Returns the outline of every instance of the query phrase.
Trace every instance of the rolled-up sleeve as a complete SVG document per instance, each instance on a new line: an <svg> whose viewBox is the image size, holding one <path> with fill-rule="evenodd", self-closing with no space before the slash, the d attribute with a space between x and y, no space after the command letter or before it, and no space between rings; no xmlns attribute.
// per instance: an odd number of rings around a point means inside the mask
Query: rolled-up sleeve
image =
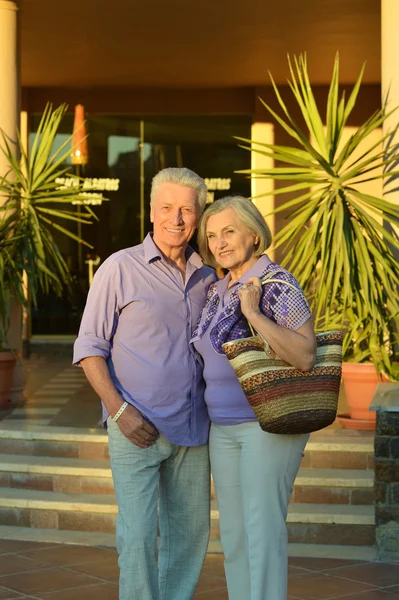
<svg viewBox="0 0 399 600"><path fill-rule="evenodd" d="M119 270L117 260L107 260L97 271L89 291L86 304L81 323L79 333L74 345L73 364L77 366L85 358L93 356L99 356L107 360L109 355L113 336L117 325L119 312L118 305L118 295L117 282L119 278Z"/></svg>

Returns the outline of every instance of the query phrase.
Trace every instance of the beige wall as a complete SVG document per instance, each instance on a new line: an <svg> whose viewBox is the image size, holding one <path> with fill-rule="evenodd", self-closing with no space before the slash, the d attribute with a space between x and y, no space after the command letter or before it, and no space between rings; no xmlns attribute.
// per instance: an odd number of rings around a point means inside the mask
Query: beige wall
<svg viewBox="0 0 399 600"><path fill-rule="evenodd" d="M51 101L55 106L65 102L71 107L79 103L83 104L88 112L99 114L139 114L143 115L154 114L253 114L255 98L252 88L243 87L226 89L166 89L100 88L22 88L22 108L32 113L42 112L47 102Z"/></svg>
<svg viewBox="0 0 399 600"><path fill-rule="evenodd" d="M276 108L277 104L271 87L252 88L248 87L200 89L118 88L50 88L44 87L26 88L22 88L22 109L31 112L41 112L48 100L57 105L65 102L72 107L79 103L84 104L87 111L99 114L243 114L253 115L254 122L269 122L268 113L259 100L259 96ZM351 117L349 125L359 124L374 110L380 106L380 85L365 85L360 92L358 106ZM316 99L320 106L325 106L328 90L326 86L316 87L315 91ZM293 107L292 96L287 86L281 86L281 92L291 111ZM352 88L345 86L346 94Z"/></svg>
<svg viewBox="0 0 399 600"><path fill-rule="evenodd" d="M264 217L270 229L273 239L276 232L275 226L276 220L276 215L270 214L274 207L274 195L262 195L271 193L274 189L274 184L273 180L253 174L251 181L251 193L252 201ZM251 138L254 143L253 148L254 150L251 155L251 169L255 170L273 168L274 162L271 158L261 153L263 148L255 143L262 143L274 144L275 127L272 123L254 122L251 129ZM270 258L274 259L274 251L273 244L268 253Z"/></svg>

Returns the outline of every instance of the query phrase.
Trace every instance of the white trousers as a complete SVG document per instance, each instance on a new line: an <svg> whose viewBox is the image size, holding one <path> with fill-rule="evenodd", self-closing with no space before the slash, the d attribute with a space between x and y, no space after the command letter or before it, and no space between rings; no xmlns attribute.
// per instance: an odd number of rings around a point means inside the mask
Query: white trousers
<svg viewBox="0 0 399 600"><path fill-rule="evenodd" d="M228 588L229 600L287 600L287 538L286 519L289 499L309 435L277 435L263 432L257 422L228 426L212 425L210 436L210 457L220 515L221 542L225 556L225 570Z"/></svg>

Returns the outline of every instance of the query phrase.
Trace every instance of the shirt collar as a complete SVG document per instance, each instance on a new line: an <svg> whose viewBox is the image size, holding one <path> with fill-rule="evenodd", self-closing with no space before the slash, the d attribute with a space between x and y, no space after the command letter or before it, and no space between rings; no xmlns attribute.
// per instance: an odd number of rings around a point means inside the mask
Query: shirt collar
<svg viewBox="0 0 399 600"><path fill-rule="evenodd" d="M153 240L153 233L148 233L143 242L145 260L149 263L157 259L164 260L163 254L162 253ZM194 267L199 269L204 265L199 255L189 246L188 246L186 250L186 260Z"/></svg>
<svg viewBox="0 0 399 600"><path fill-rule="evenodd" d="M154 242L151 233L148 233L143 242L144 254L146 261L149 263L156 259L162 259L162 254L161 252Z"/></svg>
<svg viewBox="0 0 399 600"><path fill-rule="evenodd" d="M268 266L274 264L266 255L262 255L250 269L244 273L242 277L238 280L232 284L231 288L234 289L238 285L244 284L249 279L253 277L260 277ZM216 289L220 297L224 295L226 291L231 278L230 272L225 277L215 283Z"/></svg>

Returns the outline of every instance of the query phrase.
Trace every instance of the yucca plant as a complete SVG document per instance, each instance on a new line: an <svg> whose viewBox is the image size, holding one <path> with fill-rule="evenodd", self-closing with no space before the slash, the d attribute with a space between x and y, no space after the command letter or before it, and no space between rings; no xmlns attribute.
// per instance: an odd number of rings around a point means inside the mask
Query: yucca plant
<svg viewBox="0 0 399 600"><path fill-rule="evenodd" d="M304 121L305 127L296 121L288 109L272 77L271 82L282 113L279 114L263 101L264 106L277 122L293 140L293 147L282 146L241 139L246 149L264 154L275 161L275 168L241 172L284 182L282 186L264 195L290 194L290 199L269 214L288 210L287 223L275 237L275 247L282 247L284 259L282 263L294 273L309 298L314 314L316 330L342 328L346 330L344 342L344 360L358 362L373 361L379 372L383 371L395 379L395 345L399 328L399 271L394 252L399 250L398 237L383 224L398 222L399 206L384 199L359 191L356 185L382 178L394 178L399 172L395 170L399 157L396 147L389 147L395 131L381 137L376 144L371 136L394 111L387 112L384 107L376 111L359 127L345 144L343 140L344 129L357 100L364 70L364 66L347 100L339 91L339 56L336 57L329 92L325 117L320 114L308 76L306 55L289 61L291 79L288 83ZM356 156L360 144L366 149Z"/></svg>
<svg viewBox="0 0 399 600"><path fill-rule="evenodd" d="M69 167L65 167L65 163L71 152L72 135L57 151L53 150L56 135L67 108L65 104L53 110L51 105L47 104L28 155L18 135L18 153L14 152L4 133L0 141L0 150L6 157L10 169L0 180L0 195L1 199L0 214L0 313L2 317L2 323L0 327L0 349L6 338L7 330L7 320L10 298L14 297L22 305L27 306L26 293L24 289L23 272L26 273L30 296L34 305L39 291L46 293L53 289L60 296L71 284L71 276L67 265L53 237L53 231L57 230L79 242L89 245L66 227L63 222L77 222L88 224L96 217L89 206L84 205L79 215L72 203L80 203L82 187L78 180L78 185L61 189L56 179L68 174Z"/></svg>

